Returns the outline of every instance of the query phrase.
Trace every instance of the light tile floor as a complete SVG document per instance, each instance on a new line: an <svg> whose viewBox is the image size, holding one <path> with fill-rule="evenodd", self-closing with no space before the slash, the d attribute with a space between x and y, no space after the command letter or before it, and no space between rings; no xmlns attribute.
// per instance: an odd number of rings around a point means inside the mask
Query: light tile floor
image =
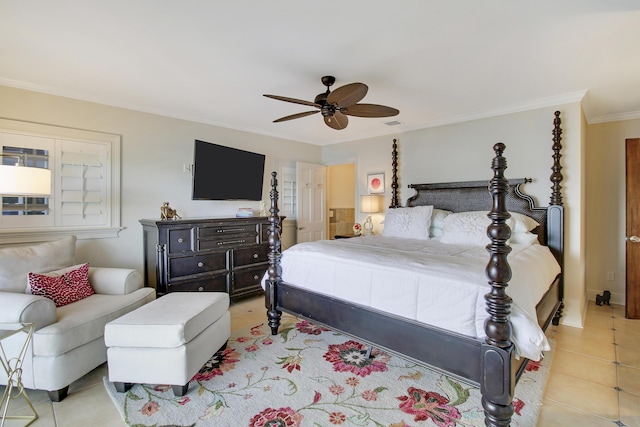
<svg viewBox="0 0 640 427"><path fill-rule="evenodd" d="M640 320L628 320L624 318L624 306L596 306L594 302L589 302L584 329L563 326L551 327L547 334L556 340L556 349L538 426L617 426L640 427ZM102 378L107 375L106 363L71 385L68 398L59 403L52 403L45 392L29 391L29 395L39 415L39 419L32 423L33 427L121 427L125 425L103 386ZM265 311L262 296L231 303L232 330L245 328L265 321ZM14 401L10 411L15 414L21 412L20 402ZM24 421L7 420L6 426L24 426Z"/></svg>

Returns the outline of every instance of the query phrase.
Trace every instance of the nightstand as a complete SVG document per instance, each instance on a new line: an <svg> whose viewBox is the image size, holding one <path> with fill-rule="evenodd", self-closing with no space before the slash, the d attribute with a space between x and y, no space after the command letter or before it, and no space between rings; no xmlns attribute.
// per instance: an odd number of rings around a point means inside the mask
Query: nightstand
<svg viewBox="0 0 640 427"><path fill-rule="evenodd" d="M335 235L334 238L337 239L346 239L355 237L359 237L362 235L348 234L341 234L339 235Z"/></svg>

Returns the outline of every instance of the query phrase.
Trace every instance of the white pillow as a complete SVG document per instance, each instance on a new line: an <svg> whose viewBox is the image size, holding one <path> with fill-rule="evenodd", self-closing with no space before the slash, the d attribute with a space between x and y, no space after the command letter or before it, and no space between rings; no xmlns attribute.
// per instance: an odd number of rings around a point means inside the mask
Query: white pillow
<svg viewBox="0 0 640 427"><path fill-rule="evenodd" d="M475 245L486 245L490 243L490 239L487 235L487 228L492 221L486 216L488 212L480 211L472 211L470 212L452 213L445 218L443 232L440 241L443 243L452 244ZM510 218L506 223L513 229L514 220Z"/></svg>
<svg viewBox="0 0 640 427"><path fill-rule="evenodd" d="M445 218L452 213L451 211L434 208L431 217L431 227L443 229Z"/></svg>
<svg viewBox="0 0 640 427"><path fill-rule="evenodd" d="M417 206L412 207L389 209L386 213L382 235L389 237L396 237L418 239L425 240L429 238L429 231L433 206Z"/></svg>
<svg viewBox="0 0 640 427"><path fill-rule="evenodd" d="M521 232L519 233L513 233L510 238L509 243L518 244L525 244L530 245L538 242L538 237L536 234L529 232Z"/></svg>
<svg viewBox="0 0 640 427"><path fill-rule="evenodd" d="M434 208L431 217L431 222L429 231L430 237L442 237L442 229L444 225L444 221L447 216L452 213L451 211Z"/></svg>
<svg viewBox="0 0 640 427"><path fill-rule="evenodd" d="M510 212L511 216L515 223L515 225L513 228L513 233L525 233L531 231L540 225L536 220L526 215L520 213L514 212Z"/></svg>
<svg viewBox="0 0 640 427"><path fill-rule="evenodd" d="M25 289L29 272L42 273L74 265L76 237L70 236L54 241L22 246L0 248L0 291L25 293Z"/></svg>

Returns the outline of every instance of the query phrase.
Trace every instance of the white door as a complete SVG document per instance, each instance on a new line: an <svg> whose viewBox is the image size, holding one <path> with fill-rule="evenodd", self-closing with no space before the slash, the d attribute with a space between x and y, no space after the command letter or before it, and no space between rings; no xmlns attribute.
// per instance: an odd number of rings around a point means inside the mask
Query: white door
<svg viewBox="0 0 640 427"><path fill-rule="evenodd" d="M297 200L298 204L297 227L297 243L326 239L326 167L322 165L297 162Z"/></svg>

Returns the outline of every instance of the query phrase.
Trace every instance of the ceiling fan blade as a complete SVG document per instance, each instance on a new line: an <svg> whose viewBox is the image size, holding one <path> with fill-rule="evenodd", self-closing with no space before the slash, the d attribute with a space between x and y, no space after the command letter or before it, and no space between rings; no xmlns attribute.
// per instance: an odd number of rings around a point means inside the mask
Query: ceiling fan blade
<svg viewBox="0 0 640 427"><path fill-rule="evenodd" d="M373 104L356 104L350 106L341 108L340 110L343 114L352 116L363 117L387 117L394 116L399 114L399 110L394 108L381 105Z"/></svg>
<svg viewBox="0 0 640 427"><path fill-rule="evenodd" d="M275 123L291 120L308 116L314 114L318 113L321 111L317 110L315 111L309 111L295 114L283 117L273 121Z"/></svg>
<svg viewBox="0 0 640 427"><path fill-rule="evenodd" d="M286 97L276 95L264 94L263 96L274 99L303 105L312 106L317 108L321 108L321 105L308 101L298 99Z"/></svg>
<svg viewBox="0 0 640 427"><path fill-rule="evenodd" d="M336 89L327 96L327 103L332 104L336 104L341 107L347 107L357 103L364 98L367 93L368 89L367 85L360 83L351 83Z"/></svg>
<svg viewBox="0 0 640 427"><path fill-rule="evenodd" d="M346 128L348 124L348 117L338 111L336 111L333 116L325 116L324 119L325 123L330 127L334 129L339 130Z"/></svg>

